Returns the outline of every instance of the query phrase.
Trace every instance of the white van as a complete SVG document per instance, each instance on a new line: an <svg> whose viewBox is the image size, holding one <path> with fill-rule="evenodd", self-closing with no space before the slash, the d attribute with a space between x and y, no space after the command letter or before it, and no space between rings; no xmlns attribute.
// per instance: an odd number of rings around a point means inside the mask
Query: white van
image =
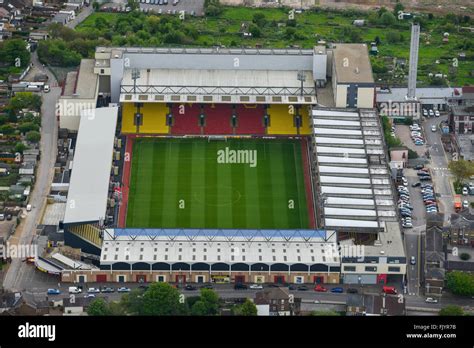
<svg viewBox="0 0 474 348"><path fill-rule="evenodd" d="M71 287L69 287L68 291L70 292L68 293L77 294L83 292L81 291L83 290L77 287L73 286Z"/></svg>

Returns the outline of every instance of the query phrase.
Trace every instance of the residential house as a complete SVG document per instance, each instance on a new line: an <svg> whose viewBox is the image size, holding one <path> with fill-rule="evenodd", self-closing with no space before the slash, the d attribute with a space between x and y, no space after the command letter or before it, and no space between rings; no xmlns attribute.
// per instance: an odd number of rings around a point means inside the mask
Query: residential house
<svg viewBox="0 0 474 348"><path fill-rule="evenodd" d="M19 170L19 174L22 175L32 175L34 174L35 166L33 163L23 163Z"/></svg>
<svg viewBox="0 0 474 348"><path fill-rule="evenodd" d="M76 296L75 298L68 297L63 299L63 303L64 311L63 315L68 316L76 316L87 315L87 308L89 305L94 299L95 298L88 298L80 297Z"/></svg>
<svg viewBox="0 0 474 348"><path fill-rule="evenodd" d="M349 294L346 301L346 315L351 316L401 316L406 315L406 306L404 297L396 295L389 295L377 293L372 293L368 294Z"/></svg>
<svg viewBox="0 0 474 348"><path fill-rule="evenodd" d="M427 227L425 235L422 239L424 242L425 257L424 258L424 275L422 275L422 283L424 283L425 293L428 296L437 295L441 295L444 286L445 272L444 266L445 262L445 250L443 240L443 228L436 225Z"/></svg>
<svg viewBox="0 0 474 348"><path fill-rule="evenodd" d="M290 295L288 288L279 287L277 288L271 288L257 293L254 302L257 308L258 315L265 316L287 316L298 315L300 311L301 299Z"/></svg>
<svg viewBox="0 0 474 348"><path fill-rule="evenodd" d="M2 292L0 292L0 314L6 314L11 313L20 305L22 300L22 296L21 292L7 292L2 290Z"/></svg>

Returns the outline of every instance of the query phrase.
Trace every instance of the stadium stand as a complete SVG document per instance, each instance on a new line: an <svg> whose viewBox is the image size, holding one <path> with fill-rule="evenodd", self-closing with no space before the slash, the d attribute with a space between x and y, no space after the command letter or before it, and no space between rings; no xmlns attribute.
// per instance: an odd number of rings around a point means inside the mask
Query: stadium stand
<svg viewBox="0 0 474 348"><path fill-rule="evenodd" d="M140 110L143 115L143 121L138 133L142 134L166 134L169 132L169 128L166 124L166 116L168 112L168 109L166 105L161 103L144 103ZM136 126L134 123L134 115L136 111L136 106L132 103L124 103L122 111L122 133L136 133Z"/></svg>
<svg viewBox="0 0 474 348"><path fill-rule="evenodd" d="M171 128L171 134L178 135L201 134L201 128L199 125L199 117L201 109L199 104L173 104L171 112L173 116L173 125ZM180 111L184 110L184 113L180 112Z"/></svg>
<svg viewBox="0 0 474 348"><path fill-rule="evenodd" d="M205 133L211 135L217 135L232 134L233 132L231 125L231 116L233 111L231 105L221 104L212 104L208 105L204 108L205 120L206 124L205 129Z"/></svg>
<svg viewBox="0 0 474 348"><path fill-rule="evenodd" d="M236 113L238 117L238 125L236 129L236 134L246 134L265 135L265 129L263 125L263 117L265 112L264 108L260 105L250 105L245 104L236 106Z"/></svg>
<svg viewBox="0 0 474 348"><path fill-rule="evenodd" d="M270 125L268 128L268 134L283 135L293 135L298 134L297 129L295 122L295 116L298 108L294 107L294 114L290 113L290 105L271 105L268 110L268 113L270 117ZM299 134L303 135L307 135L311 134L310 122L309 119L308 108L304 106L300 107L298 112L301 117L301 125L299 130Z"/></svg>

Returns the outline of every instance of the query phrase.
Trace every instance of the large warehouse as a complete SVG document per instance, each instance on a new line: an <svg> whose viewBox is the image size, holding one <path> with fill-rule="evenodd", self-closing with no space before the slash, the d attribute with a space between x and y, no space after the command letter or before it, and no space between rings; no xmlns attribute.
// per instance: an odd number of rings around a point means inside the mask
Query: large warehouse
<svg viewBox="0 0 474 348"><path fill-rule="evenodd" d="M255 49L97 48L94 61L82 63L76 82L82 91L72 90L62 97L62 103L80 104L83 85L89 80L98 106L110 104L106 107L75 109L59 116L61 127L78 133L73 168L64 221L65 243L87 254L100 256L98 268L92 271L63 270L62 281L81 282L126 281L211 282L318 283L374 283L400 282L407 269L380 124L374 106L374 86L366 45L338 44L330 48L316 47L312 50L288 49ZM220 151L242 155L237 159L229 157L223 166L213 158ZM255 153L255 165L246 165L246 158Z"/></svg>

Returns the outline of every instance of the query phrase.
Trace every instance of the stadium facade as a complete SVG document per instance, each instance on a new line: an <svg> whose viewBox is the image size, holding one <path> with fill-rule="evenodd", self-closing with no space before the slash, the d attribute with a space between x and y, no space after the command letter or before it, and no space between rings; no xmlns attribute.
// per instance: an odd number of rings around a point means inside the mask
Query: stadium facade
<svg viewBox="0 0 474 348"><path fill-rule="evenodd" d="M117 48L97 47L94 60L83 60L74 90L66 90L60 100L66 107L59 108L60 127L77 133L74 163L64 221L65 243L86 253L100 256L97 269L87 271L68 269L62 272L62 281L83 282L102 281L241 282L312 283L383 283L402 280L406 270L406 261L388 166L381 127L374 106L375 88L366 46L361 44L337 44L331 48L317 47L311 50L289 49ZM151 229L127 228L125 218L129 159L135 137L286 137L308 139L308 174L314 204L310 208L316 223L313 230L163 229L161 225ZM98 108L89 108L90 100L94 100ZM324 99L328 90L331 97Z"/></svg>

